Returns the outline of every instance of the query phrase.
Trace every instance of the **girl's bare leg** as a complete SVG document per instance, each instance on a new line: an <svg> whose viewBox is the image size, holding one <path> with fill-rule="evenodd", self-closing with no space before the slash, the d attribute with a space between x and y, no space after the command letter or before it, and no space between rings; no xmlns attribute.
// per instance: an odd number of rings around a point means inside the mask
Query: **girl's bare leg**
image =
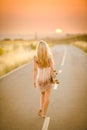
<svg viewBox="0 0 87 130"><path fill-rule="evenodd" d="M40 102L40 109L43 109L44 101L45 96L45 92L43 92L41 93Z"/></svg>
<svg viewBox="0 0 87 130"><path fill-rule="evenodd" d="M43 112L43 117L47 116L46 115L46 114L48 107L50 95L51 88L50 88L46 90L45 95L44 107Z"/></svg>
<svg viewBox="0 0 87 130"><path fill-rule="evenodd" d="M45 98L45 92L43 92L41 93L40 102L40 108L38 114L40 116L42 116L43 107Z"/></svg>

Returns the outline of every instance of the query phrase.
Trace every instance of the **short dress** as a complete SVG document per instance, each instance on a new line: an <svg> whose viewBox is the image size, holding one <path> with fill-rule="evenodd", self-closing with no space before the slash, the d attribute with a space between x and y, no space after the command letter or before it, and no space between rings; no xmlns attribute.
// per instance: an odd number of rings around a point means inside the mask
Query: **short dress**
<svg viewBox="0 0 87 130"><path fill-rule="evenodd" d="M42 68L39 67L37 63L37 70L36 83L37 88L39 88L41 92L43 92L50 88L52 88L53 85L50 78L51 76L51 69L50 64L48 67ZM50 59L48 59L49 61L50 63ZM36 60L35 62L37 62Z"/></svg>

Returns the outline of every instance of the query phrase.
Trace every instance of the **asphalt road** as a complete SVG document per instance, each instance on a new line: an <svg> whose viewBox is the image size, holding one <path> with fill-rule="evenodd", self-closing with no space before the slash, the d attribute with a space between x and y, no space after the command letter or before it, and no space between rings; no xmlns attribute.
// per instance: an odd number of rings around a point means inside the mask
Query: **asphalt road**
<svg viewBox="0 0 87 130"><path fill-rule="evenodd" d="M60 85L56 88L58 89L52 89L51 93L50 102L47 115L50 118L48 130L87 130L87 54L86 54L79 49L76 48L72 46L62 45L58 45L60 46L55 46L52 50L55 62L55 67L57 70L58 74L58 78L60 82ZM0 81L0 130L42 130L44 119L38 117L37 112L38 112L39 104L39 99L40 95L39 90L35 89L33 86L33 64L31 61L31 63L24 66L10 73L6 76L1 78Z"/></svg>

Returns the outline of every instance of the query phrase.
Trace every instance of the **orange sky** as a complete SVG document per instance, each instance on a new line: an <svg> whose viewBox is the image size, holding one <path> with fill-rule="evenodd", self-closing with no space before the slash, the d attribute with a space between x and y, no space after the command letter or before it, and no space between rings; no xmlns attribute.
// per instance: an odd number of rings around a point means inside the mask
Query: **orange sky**
<svg viewBox="0 0 87 130"><path fill-rule="evenodd" d="M21 34L37 32L39 33L42 32L42 33L47 32L55 32L55 29L58 28L62 28L64 33L87 33L87 15L86 17L87 11L87 7L86 9L87 4L87 0L0 0L0 34L3 33L21 33Z"/></svg>

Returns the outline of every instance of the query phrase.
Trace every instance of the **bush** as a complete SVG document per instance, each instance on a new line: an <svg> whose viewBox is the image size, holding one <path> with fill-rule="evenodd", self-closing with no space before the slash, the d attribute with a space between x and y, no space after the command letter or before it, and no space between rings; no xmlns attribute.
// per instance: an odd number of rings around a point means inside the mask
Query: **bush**
<svg viewBox="0 0 87 130"><path fill-rule="evenodd" d="M3 55L5 52L3 48L0 48L0 55Z"/></svg>
<svg viewBox="0 0 87 130"><path fill-rule="evenodd" d="M33 51L34 50L36 49L36 45L32 43L31 42L30 47Z"/></svg>

